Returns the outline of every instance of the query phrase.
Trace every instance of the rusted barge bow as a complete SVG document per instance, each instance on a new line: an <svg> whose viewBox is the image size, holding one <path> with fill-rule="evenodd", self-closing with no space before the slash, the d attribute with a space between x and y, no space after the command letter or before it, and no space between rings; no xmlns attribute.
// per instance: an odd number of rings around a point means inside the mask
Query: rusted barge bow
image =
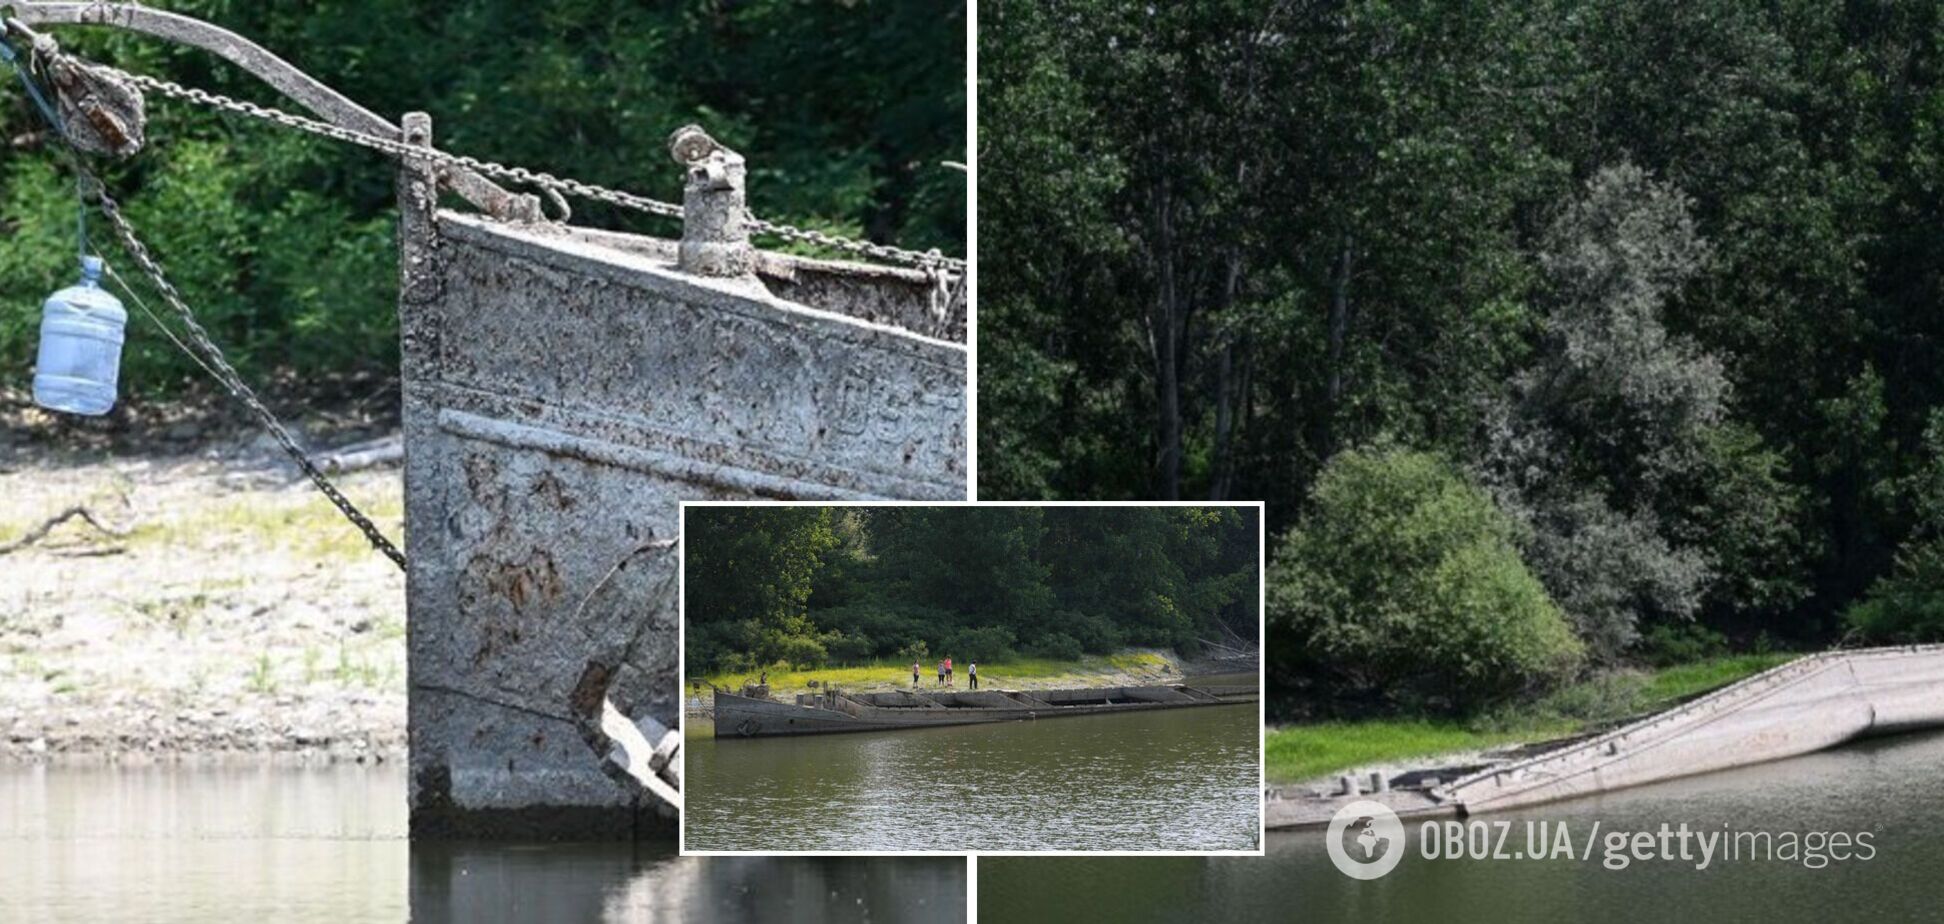
<svg viewBox="0 0 1944 924"><path fill-rule="evenodd" d="M714 695L715 736L725 738L893 730L1161 709L1255 703L1259 695L1257 686L1182 684L1056 690L935 692L905 691L875 693L848 693L836 690L797 696L794 704L718 691Z"/></svg>

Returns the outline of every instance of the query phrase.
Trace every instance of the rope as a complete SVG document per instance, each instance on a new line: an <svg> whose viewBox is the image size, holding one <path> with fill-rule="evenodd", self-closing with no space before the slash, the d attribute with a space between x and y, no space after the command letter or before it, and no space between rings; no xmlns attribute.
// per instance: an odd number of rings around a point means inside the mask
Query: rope
<svg viewBox="0 0 1944 924"><path fill-rule="evenodd" d="M74 65L90 67L163 95L371 149L400 158L413 158L463 169L505 181L539 187L552 193L564 193L664 217L682 218L682 206L623 191L514 166L505 165L370 134L234 98L105 65L84 62L58 50L52 55ZM919 252L761 219L747 214L745 223L755 232L889 262L964 273L966 261L945 256L937 249Z"/></svg>

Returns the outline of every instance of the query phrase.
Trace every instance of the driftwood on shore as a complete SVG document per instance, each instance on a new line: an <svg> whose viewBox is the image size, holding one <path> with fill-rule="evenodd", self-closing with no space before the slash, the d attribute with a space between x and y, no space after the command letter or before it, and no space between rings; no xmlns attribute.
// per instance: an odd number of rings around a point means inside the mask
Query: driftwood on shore
<svg viewBox="0 0 1944 924"><path fill-rule="evenodd" d="M404 455L404 445L402 435L396 434L378 439L349 445L322 456L317 460L320 470L330 474L339 474L402 462Z"/></svg>
<svg viewBox="0 0 1944 924"><path fill-rule="evenodd" d="M17 539L0 544L0 555L8 554L36 543L50 534L55 527L71 519L80 519L106 535L116 538L126 537L133 527L118 527L107 524L86 506L74 505L49 518Z"/></svg>

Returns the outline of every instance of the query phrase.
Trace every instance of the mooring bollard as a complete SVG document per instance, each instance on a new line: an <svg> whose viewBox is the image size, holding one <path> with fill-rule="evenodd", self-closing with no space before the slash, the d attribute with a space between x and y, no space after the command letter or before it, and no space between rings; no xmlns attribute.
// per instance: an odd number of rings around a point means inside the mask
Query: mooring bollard
<svg viewBox="0 0 1944 924"><path fill-rule="evenodd" d="M687 168L683 204L683 233L678 252L678 266L683 272L710 277L742 277L754 274L754 252L750 245L746 223L746 164L743 156L722 146L699 127L691 124L675 131L668 140L672 157Z"/></svg>

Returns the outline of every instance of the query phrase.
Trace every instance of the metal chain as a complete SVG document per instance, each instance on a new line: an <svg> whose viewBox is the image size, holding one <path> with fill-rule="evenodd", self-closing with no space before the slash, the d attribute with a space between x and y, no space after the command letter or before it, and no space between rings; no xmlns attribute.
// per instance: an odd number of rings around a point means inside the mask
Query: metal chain
<svg viewBox="0 0 1944 924"><path fill-rule="evenodd" d="M139 237L101 181L77 163L89 194L96 198L100 212L108 219L120 243L183 323L190 340L201 350L213 375L236 397L242 401L321 493L364 535L373 547L405 571L407 564L404 554L320 471L273 412L269 410L217 347Z"/></svg>
<svg viewBox="0 0 1944 924"><path fill-rule="evenodd" d="M543 172L515 167L377 136L268 107L105 65L83 62L63 53L56 53L73 64L93 68L161 94L376 150L402 158L414 158L460 168L510 182L540 187L665 217L682 218L682 206ZM939 249L920 252L759 219L752 214L745 218L749 227L756 232L886 261L963 274L966 261L944 256Z"/></svg>

